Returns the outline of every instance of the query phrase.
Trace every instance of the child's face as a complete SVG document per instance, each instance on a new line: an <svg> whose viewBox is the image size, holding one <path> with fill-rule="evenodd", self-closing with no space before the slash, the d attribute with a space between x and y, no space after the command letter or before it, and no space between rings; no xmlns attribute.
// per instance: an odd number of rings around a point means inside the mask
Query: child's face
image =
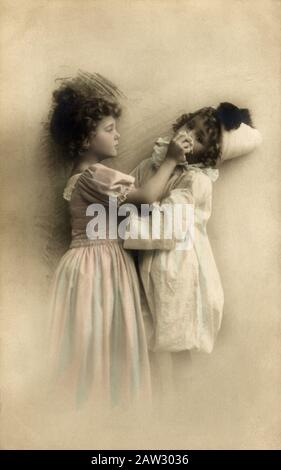
<svg viewBox="0 0 281 470"><path fill-rule="evenodd" d="M110 116L106 116L99 122L97 127L90 137L90 150L96 155L102 157L113 157L117 156L117 146L119 141L120 135L116 128L116 121L114 117Z"/></svg>
<svg viewBox="0 0 281 470"><path fill-rule="evenodd" d="M205 153L208 148L209 144L209 133L204 124L203 118L200 116L194 116L188 123L183 125L177 132L185 131L192 137L194 144L193 150L193 154L188 157L188 162L194 158L198 161L203 154Z"/></svg>

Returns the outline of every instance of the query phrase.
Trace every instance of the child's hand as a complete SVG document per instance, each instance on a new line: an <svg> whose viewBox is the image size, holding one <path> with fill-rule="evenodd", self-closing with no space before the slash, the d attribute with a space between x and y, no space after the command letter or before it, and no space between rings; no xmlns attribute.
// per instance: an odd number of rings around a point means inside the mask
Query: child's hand
<svg viewBox="0 0 281 470"><path fill-rule="evenodd" d="M167 151L166 158L170 158L175 160L177 164L187 163L186 154L193 152L193 141L192 137L188 135L186 131L180 131L174 135L169 144Z"/></svg>

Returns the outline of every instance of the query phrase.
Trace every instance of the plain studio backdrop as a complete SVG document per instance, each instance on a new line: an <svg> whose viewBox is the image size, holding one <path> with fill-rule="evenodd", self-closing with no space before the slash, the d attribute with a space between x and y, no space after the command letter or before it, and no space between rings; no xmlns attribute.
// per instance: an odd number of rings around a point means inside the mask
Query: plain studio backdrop
<svg viewBox="0 0 281 470"><path fill-rule="evenodd" d="M268 0L134 0L79 0L1 0L1 7L1 261L1 396L2 448L215 448L275 448L280 447L280 210L280 102L280 0ZM228 101L251 110L255 125L263 135L263 145L250 156L226 163L221 169L219 180L214 184L213 211L208 231L225 292L225 307L222 327L212 354L194 353L189 382L179 400L177 412L167 408L167 416L141 426L129 421L94 430L92 422L85 416L75 426L71 419L34 406L32 390L44 368L40 361L41 336L45 326L45 309L50 268L41 258L47 241L39 230L37 221L48 212L52 188L44 167L40 144L41 122L46 119L56 78L75 75L79 69L100 73L116 83L127 96L126 109L120 122L121 144L119 156L111 165L127 173L150 154L154 140L168 131L170 125L179 114Z"/></svg>

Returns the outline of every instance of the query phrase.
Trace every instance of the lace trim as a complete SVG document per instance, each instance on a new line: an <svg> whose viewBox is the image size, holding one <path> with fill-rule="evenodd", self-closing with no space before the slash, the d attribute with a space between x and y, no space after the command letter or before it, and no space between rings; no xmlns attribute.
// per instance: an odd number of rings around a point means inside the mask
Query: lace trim
<svg viewBox="0 0 281 470"><path fill-rule="evenodd" d="M77 180L81 174L82 173L78 173L70 177L66 186L64 189L63 194L63 198L68 201L70 201L72 193L75 187Z"/></svg>
<svg viewBox="0 0 281 470"><path fill-rule="evenodd" d="M129 187L125 187L124 192L118 196L117 195L117 200L118 204L124 202L127 198L129 193L132 189L132 185Z"/></svg>
<svg viewBox="0 0 281 470"><path fill-rule="evenodd" d="M63 194L63 198L68 201L70 201L72 194L73 191L76 185L76 183L79 177L82 173L77 173L69 178L67 184L64 189ZM129 176L134 179L134 181L130 182L128 187L125 187L123 193L121 194L114 192L113 191L112 195L117 197L117 201L120 203L124 202L127 198L128 194L132 189L134 185L135 178L135 177L128 175Z"/></svg>

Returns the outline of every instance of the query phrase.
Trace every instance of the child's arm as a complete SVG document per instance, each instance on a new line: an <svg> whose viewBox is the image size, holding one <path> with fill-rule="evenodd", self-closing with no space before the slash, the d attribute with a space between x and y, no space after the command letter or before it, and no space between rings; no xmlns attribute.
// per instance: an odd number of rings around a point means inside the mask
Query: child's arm
<svg viewBox="0 0 281 470"><path fill-rule="evenodd" d="M186 132L178 132L171 140L168 147L166 157L154 175L140 187L135 190L130 191L124 203L142 204L143 203L150 204L161 199L170 176L177 164L184 162L186 158L185 154L189 148L189 144L186 139L187 135Z"/></svg>

